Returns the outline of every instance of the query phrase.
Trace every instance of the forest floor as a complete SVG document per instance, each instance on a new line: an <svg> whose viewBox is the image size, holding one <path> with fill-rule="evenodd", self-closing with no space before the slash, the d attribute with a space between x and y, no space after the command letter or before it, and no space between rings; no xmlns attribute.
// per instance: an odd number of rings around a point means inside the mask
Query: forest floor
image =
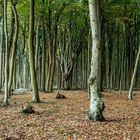
<svg viewBox="0 0 140 140"><path fill-rule="evenodd" d="M103 122L93 122L85 119L88 111L89 105L89 101L87 97L87 93L83 91L59 91L67 97L67 99L60 99L62 100L55 99L57 92L56 90L54 93L40 93L40 97L42 102L43 103L35 104L30 103L31 99L31 94L17 95L13 95L10 100L10 105L6 108L2 107L3 96L0 94L0 140L140 140L140 91L134 91L135 96L132 101L127 100L127 93L125 90L120 96L117 91L112 91L110 94L106 92L103 93L103 98L105 105L104 116L106 120ZM27 115L20 113L21 108L27 104L31 104L35 110L34 114Z"/></svg>

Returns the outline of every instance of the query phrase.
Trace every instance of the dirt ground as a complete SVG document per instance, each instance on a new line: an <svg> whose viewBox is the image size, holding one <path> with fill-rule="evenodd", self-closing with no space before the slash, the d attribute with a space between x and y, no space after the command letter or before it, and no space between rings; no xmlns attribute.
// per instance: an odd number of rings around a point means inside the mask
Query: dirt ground
<svg viewBox="0 0 140 140"><path fill-rule="evenodd" d="M135 96L132 101L127 100L127 93L126 91L119 95L117 91L112 91L110 94L106 92L103 93L103 99L105 103L105 107L104 116L106 120L103 122L93 122L86 119L86 115L88 111L89 105L89 101L87 97L87 93L83 91L59 91L67 97L67 99L60 99L62 100L55 99L57 92L56 90L54 93L40 93L40 97L42 102L43 103L35 104L30 103L31 99L31 94L17 95L13 95L10 101L10 106L6 108L2 107L3 96L0 94L0 140L140 140L140 91L134 91ZM21 108L27 104L31 104L35 110L34 114L27 115L20 113Z"/></svg>

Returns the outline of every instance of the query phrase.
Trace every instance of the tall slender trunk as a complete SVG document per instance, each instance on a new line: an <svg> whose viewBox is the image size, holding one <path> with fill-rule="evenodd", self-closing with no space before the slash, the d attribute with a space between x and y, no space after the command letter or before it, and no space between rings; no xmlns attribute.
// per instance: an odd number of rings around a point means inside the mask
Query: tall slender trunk
<svg viewBox="0 0 140 140"><path fill-rule="evenodd" d="M32 88L33 90L32 101L36 103L40 102L40 100L38 90L37 80L36 77L35 68L34 53L33 46L34 48L34 0L30 0L30 16L29 31L29 38L28 42L29 54L29 63L30 67L31 81Z"/></svg>
<svg viewBox="0 0 140 140"><path fill-rule="evenodd" d="M88 78L90 74L90 67L91 59L90 61L91 55L91 50L92 46L91 35L91 31L89 31L88 40L88 71L87 69L88 73ZM90 99L90 86L88 84L88 99Z"/></svg>
<svg viewBox="0 0 140 140"><path fill-rule="evenodd" d="M8 61L9 57L8 59L8 36L7 21L7 0L4 0L4 25L5 39L5 88L4 103L2 104L7 105L9 104L8 97L8 63L9 65Z"/></svg>
<svg viewBox="0 0 140 140"><path fill-rule="evenodd" d="M45 48L46 44L45 37L45 30L44 21L44 17L43 15L41 21L42 19L42 43L43 41L42 46L42 66L41 71L42 69L41 76L41 82L42 80L41 85L41 89L44 93L45 91Z"/></svg>
<svg viewBox="0 0 140 140"><path fill-rule="evenodd" d="M130 89L129 90L128 99L131 100L132 98L132 93L134 82L135 77L138 65L138 61L140 57L140 45L139 48L136 59L134 70L131 81Z"/></svg>
<svg viewBox="0 0 140 140"><path fill-rule="evenodd" d="M40 27L39 29L40 24L39 26L40 23L38 22L37 29L36 30L36 34L35 41L36 39L35 43L36 41L35 48L35 68L37 72L38 66L38 59L39 53L38 55L39 51L39 42L40 44L39 40L40 42L39 35Z"/></svg>
<svg viewBox="0 0 140 140"><path fill-rule="evenodd" d="M14 59L14 64L13 77L13 87L11 88L15 89L16 87L16 57L14 58L15 60Z"/></svg>
<svg viewBox="0 0 140 140"><path fill-rule="evenodd" d="M18 17L16 9L14 4L12 0L9 1L11 1L12 9L14 14L15 20L15 29L14 36L12 44L12 51L10 65L10 72L9 76L8 89L9 93L10 93L13 77L14 65L14 61L15 59L13 58L17 56L15 56L16 52L16 49L18 37L18 25L19 25L18 21Z"/></svg>
<svg viewBox="0 0 140 140"><path fill-rule="evenodd" d="M48 0L48 26L49 38L48 43L49 41L48 46L48 58L47 69L47 73L46 84L47 92L51 92L52 90L50 87L51 72L52 62L52 58L51 54L52 50L51 52L53 42L52 41L52 35L51 31L52 33L51 28L52 28L51 25L51 10L50 6L51 2L52 1Z"/></svg>
<svg viewBox="0 0 140 140"><path fill-rule="evenodd" d="M104 22L104 20L102 20L102 26L101 30L102 28L101 39L101 81L100 88L102 92L103 90L103 85L104 87L103 82L105 82L106 67L105 54L105 32L104 25L105 27Z"/></svg>
<svg viewBox="0 0 140 140"><path fill-rule="evenodd" d="M38 88L40 91L40 81L39 83L40 79L40 75L39 69L40 69L39 64L39 56L40 58L39 53L39 48L40 50L39 46L40 42L40 37L39 36L40 30L39 25L40 27L40 23L38 20L38 23L36 31L35 44L35 67L36 73L39 73L38 75L36 75L37 80L38 84Z"/></svg>
<svg viewBox="0 0 140 140"><path fill-rule="evenodd" d="M27 83L26 78L26 73L27 75L26 71L27 73L26 69L27 71L26 65L26 61L24 60L23 68L23 72L24 84L24 88L26 88L26 81Z"/></svg>
<svg viewBox="0 0 140 140"><path fill-rule="evenodd" d="M53 45L51 51L51 61L52 59L50 66L50 75L49 84L48 88L49 86L48 90L51 91L53 90L53 84L54 76L55 68L56 64L55 66L56 62L56 51L57 43L56 45L57 37L57 25L56 23L55 32L55 33L53 41Z"/></svg>
<svg viewBox="0 0 140 140"><path fill-rule="evenodd" d="M3 60L4 54L3 56L4 52L4 48L3 50L4 46L4 18L3 16L1 22L2 20L2 25L1 29L2 27L1 38L1 47L0 54L1 52L0 61L0 90L2 88L3 84L3 77L4 79L3 74L3 70L4 66L3 63L4 65Z"/></svg>

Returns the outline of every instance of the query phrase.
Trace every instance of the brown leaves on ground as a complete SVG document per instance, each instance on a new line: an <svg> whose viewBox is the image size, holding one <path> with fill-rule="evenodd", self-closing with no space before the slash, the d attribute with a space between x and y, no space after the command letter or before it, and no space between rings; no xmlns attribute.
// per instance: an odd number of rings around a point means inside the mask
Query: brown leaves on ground
<svg viewBox="0 0 140 140"><path fill-rule="evenodd" d="M93 122L86 119L87 112L89 107L89 101L87 97L87 93L82 91L60 91L68 98L63 100L59 100L55 99L57 92L51 93L40 93L42 103L37 104L31 104L30 102L31 100L31 94L21 95L14 95L10 100L10 106L6 108L0 107L0 139L4 140L8 139L16 140L14 139L21 140L139 140L140 138L140 91L134 91L135 95L132 101L127 100L127 95L124 91L121 96L115 91L110 94L104 92L103 99L105 103L105 107L104 116L107 121L101 122ZM32 105L35 111L35 114L26 115L19 113L22 106L28 105L29 103ZM2 96L0 96L0 105L2 105Z"/></svg>

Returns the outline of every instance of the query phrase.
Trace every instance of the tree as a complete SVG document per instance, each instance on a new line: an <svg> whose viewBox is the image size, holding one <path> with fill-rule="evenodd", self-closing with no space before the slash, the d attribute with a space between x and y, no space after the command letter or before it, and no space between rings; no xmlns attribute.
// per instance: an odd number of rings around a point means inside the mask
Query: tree
<svg viewBox="0 0 140 140"><path fill-rule="evenodd" d="M9 104L8 99L8 36L7 21L7 0L4 0L4 25L5 39L5 88L4 103L2 103L6 106Z"/></svg>
<svg viewBox="0 0 140 140"><path fill-rule="evenodd" d="M131 81L130 89L129 90L128 99L131 100L132 100L132 93L134 82L135 77L138 65L138 61L140 57L140 46L139 48L136 59L134 70Z"/></svg>
<svg viewBox="0 0 140 140"><path fill-rule="evenodd" d="M3 53L4 45L4 18L2 13L2 17L1 22L2 22L1 27L1 40L0 38L1 42L0 46L1 44L0 53L0 88L2 88L3 82L3 69L4 65L3 61L4 51ZM3 3L2 5L2 12L3 10Z"/></svg>
<svg viewBox="0 0 140 140"><path fill-rule="evenodd" d="M48 20L49 24L48 22L49 30L49 42L48 47L49 45L48 50L48 61L49 59L48 64L47 78L46 82L47 90L47 92L49 92L53 91L53 86L54 76L56 61L56 54L57 46L58 30L58 25L60 18L61 15L63 11L67 5L66 3L65 5L65 1L59 9L58 7L60 6L58 6L56 11L58 11L53 13L55 13L54 16L54 24L53 26L51 18L52 10L50 9L51 3L51 1L49 1L48 12L49 22ZM52 31L53 29L53 33Z"/></svg>
<svg viewBox="0 0 140 140"><path fill-rule="evenodd" d="M66 46L66 42L65 44L66 41L62 43L65 45L61 45L60 43L59 57L57 57L58 62L60 66L63 80L64 81L64 85L63 89L67 90L71 89L70 85L69 84L69 80L72 75L73 70L75 63L78 58L79 54L83 52L81 52L82 50L82 42L85 35L85 31L81 33L80 38L78 43L77 41L77 45L75 44L73 49L72 51L72 46ZM65 33L63 36L65 36L66 39L66 30ZM69 40L72 42L72 39ZM67 42L70 44L72 43ZM65 40L64 38L63 40Z"/></svg>
<svg viewBox="0 0 140 140"><path fill-rule="evenodd" d="M34 48L34 0L30 0L30 15L29 30L29 40L28 42L29 56L30 72L31 76L31 83L33 91L32 101L36 103L40 102L40 100L38 90L37 80L36 77L35 68L34 53L33 46Z"/></svg>
<svg viewBox="0 0 140 140"><path fill-rule="evenodd" d="M13 4L13 0L10 0L11 2L12 9L14 14L15 22L15 30L12 46L12 52L11 57L10 61L11 59L10 64L10 72L9 77L8 88L9 94L10 92L13 78L14 64L14 59L15 61L14 57L17 57L15 55L16 51L18 36L18 28L19 22L16 8L14 2Z"/></svg>
<svg viewBox="0 0 140 140"><path fill-rule="evenodd" d="M99 121L103 121L104 119L103 114L104 106L105 108L104 103L101 99L99 95L100 95L99 84L100 78L99 73L100 63L99 58L100 40L100 26L98 14L98 8L99 0L89 0L89 5L90 23L91 27L92 41L92 52L91 67L91 71L89 79L90 93L90 105L89 110L88 117L90 120Z"/></svg>

